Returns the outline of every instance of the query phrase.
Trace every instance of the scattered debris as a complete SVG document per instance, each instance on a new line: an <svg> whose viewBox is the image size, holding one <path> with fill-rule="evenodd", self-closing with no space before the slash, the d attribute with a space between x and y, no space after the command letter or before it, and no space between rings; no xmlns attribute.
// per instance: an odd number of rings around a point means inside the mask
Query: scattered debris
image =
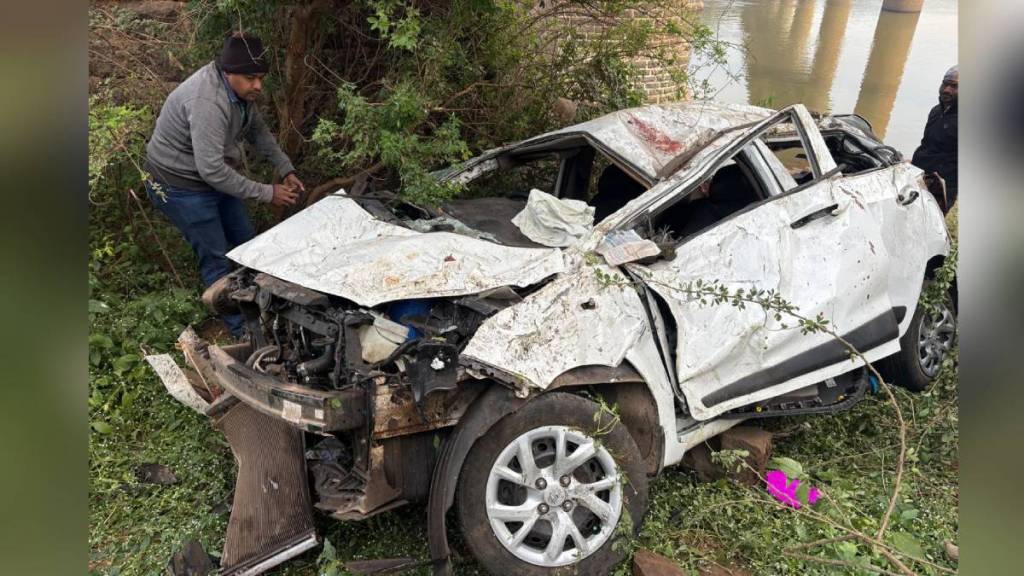
<svg viewBox="0 0 1024 576"><path fill-rule="evenodd" d="M527 238L541 245L555 247L566 247L572 245L589 233L594 224L595 208L580 200L563 199L537 189L531 189L527 203L523 210L511 220Z"/></svg>
<svg viewBox="0 0 1024 576"><path fill-rule="evenodd" d="M135 472L138 482L160 485L172 485L177 483L178 479L172 470L168 467L164 465L150 463L152 464L144 464L138 467Z"/></svg>
<svg viewBox="0 0 1024 576"><path fill-rule="evenodd" d="M147 355L145 359L157 374L170 394L180 402L198 413L204 414L209 402L200 395L190 381L187 374L183 371L169 354L157 354L155 355Z"/></svg>
<svg viewBox="0 0 1024 576"><path fill-rule="evenodd" d="M684 576L685 572L673 561L665 557L645 549L640 549L635 552L633 558L633 576Z"/></svg>
<svg viewBox="0 0 1024 576"><path fill-rule="evenodd" d="M633 230L627 231L612 231L605 236L597 248L597 253L601 255L610 266L618 266L625 263L640 261L661 255L661 248L655 243L650 240L642 238Z"/></svg>
<svg viewBox="0 0 1024 576"><path fill-rule="evenodd" d="M205 576L214 572L214 565L211 559L199 542L193 539L186 542L184 546L173 554L168 564L165 572L166 576Z"/></svg>

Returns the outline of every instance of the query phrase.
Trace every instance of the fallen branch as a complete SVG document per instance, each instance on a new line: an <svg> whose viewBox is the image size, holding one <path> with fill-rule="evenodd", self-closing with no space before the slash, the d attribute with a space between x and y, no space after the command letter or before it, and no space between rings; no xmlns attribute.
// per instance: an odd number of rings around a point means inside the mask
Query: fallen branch
<svg viewBox="0 0 1024 576"><path fill-rule="evenodd" d="M318 201L330 191L350 186L360 178L372 175L378 172L384 168L383 163L379 162L370 167L354 175L342 177L333 178L315 187L308 195L305 203L307 207Z"/></svg>

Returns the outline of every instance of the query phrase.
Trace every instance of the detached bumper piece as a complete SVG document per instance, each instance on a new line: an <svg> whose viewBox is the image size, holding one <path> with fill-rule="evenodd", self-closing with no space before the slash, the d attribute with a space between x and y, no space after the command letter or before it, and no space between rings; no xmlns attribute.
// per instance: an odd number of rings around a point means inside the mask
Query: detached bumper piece
<svg viewBox="0 0 1024 576"><path fill-rule="evenodd" d="M223 403L224 409L218 414L211 414L217 427L227 437L238 464L238 471L233 504L222 557L222 576L247 576L259 574L318 545L313 522L311 501L307 481L302 432L285 422L262 413L241 402L229 401ZM218 403L210 411L218 411Z"/></svg>

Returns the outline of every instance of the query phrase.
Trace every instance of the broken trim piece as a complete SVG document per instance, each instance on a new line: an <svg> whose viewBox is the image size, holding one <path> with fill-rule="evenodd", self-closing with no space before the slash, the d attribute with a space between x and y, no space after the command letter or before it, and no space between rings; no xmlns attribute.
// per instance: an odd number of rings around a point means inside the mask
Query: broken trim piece
<svg viewBox="0 0 1024 576"><path fill-rule="evenodd" d="M157 374L166 389L176 400L200 414L205 415L210 404L196 393L191 383L183 371L169 354L147 355L145 359Z"/></svg>

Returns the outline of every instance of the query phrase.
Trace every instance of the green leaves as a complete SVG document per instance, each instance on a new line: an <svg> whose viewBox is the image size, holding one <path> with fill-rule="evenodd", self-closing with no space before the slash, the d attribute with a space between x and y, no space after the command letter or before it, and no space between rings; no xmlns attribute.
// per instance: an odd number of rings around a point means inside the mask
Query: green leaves
<svg viewBox="0 0 1024 576"><path fill-rule="evenodd" d="M906 523L918 517L920 511L916 509L906 509L901 512L899 516L901 523Z"/></svg>
<svg viewBox="0 0 1024 576"><path fill-rule="evenodd" d="M934 271L930 280L926 282L919 299L919 304L929 313L936 313L940 311L943 304L949 303L952 298L952 289L956 279L956 271L958 263L958 243L953 241L949 255L943 260L943 265Z"/></svg>
<svg viewBox="0 0 1024 576"><path fill-rule="evenodd" d="M847 561L852 561L857 556L858 548L857 544L852 541L844 541L836 544L835 547L839 559Z"/></svg>
<svg viewBox="0 0 1024 576"><path fill-rule="evenodd" d="M328 119L321 120L312 138L318 148L317 155L324 166L334 164L333 170L340 174L377 162L396 173L401 181L400 195L412 202L425 205L435 205L454 196L460 189L457 185L439 183L431 174L431 170L462 161L470 156L468 145L461 137L460 121L456 115L450 115L439 124L428 123L428 110L432 107L425 97L412 84L404 82L382 92L383 100L372 105L350 85L342 87L338 93L339 108L345 112L344 122L340 124ZM336 151L336 146L349 143L349 152L342 154Z"/></svg>
<svg viewBox="0 0 1024 576"><path fill-rule="evenodd" d="M317 559L317 563L319 568L318 572L319 576L340 576L346 573L342 565L337 556L337 552L333 544L331 543L329 538L325 537L323 541L323 546L320 554Z"/></svg>
<svg viewBox="0 0 1024 576"><path fill-rule="evenodd" d="M107 335L99 333L93 333L88 337L89 351L89 362L91 366L97 366L101 363L103 356L103 351L111 349L114 345L112 339Z"/></svg>
<svg viewBox="0 0 1024 576"><path fill-rule="evenodd" d="M389 47L411 51L417 47L421 28L420 13L416 7L399 0L371 0L367 2L375 12L367 18L371 30L378 32L381 38L389 41Z"/></svg>
<svg viewBox="0 0 1024 576"><path fill-rule="evenodd" d="M112 368L116 375L120 376L129 371L139 363L141 359L138 354L125 354L120 356L113 361Z"/></svg>
<svg viewBox="0 0 1024 576"><path fill-rule="evenodd" d="M98 185L110 169L119 164L134 164L139 167L144 145L152 122L152 113L145 107L136 107L132 105L111 105L112 98L107 95L95 95L90 97L89 106L89 141L88 181L91 193L95 193Z"/></svg>
<svg viewBox="0 0 1024 576"><path fill-rule="evenodd" d="M91 424L91 428L96 432L104 435L112 433L113 430L111 426L105 422L101 421L93 421Z"/></svg>
<svg viewBox="0 0 1024 576"><path fill-rule="evenodd" d="M784 473L791 479L805 479L806 475L801 464L795 460L787 457L773 457L769 463L769 468L778 469ZM801 482L801 488L808 483ZM806 494L802 501L806 502Z"/></svg>
<svg viewBox="0 0 1024 576"><path fill-rule="evenodd" d="M896 549L904 554L920 558L924 558L924 554L921 545L918 540L911 535L905 532L898 532L894 531L888 535L891 542Z"/></svg>

